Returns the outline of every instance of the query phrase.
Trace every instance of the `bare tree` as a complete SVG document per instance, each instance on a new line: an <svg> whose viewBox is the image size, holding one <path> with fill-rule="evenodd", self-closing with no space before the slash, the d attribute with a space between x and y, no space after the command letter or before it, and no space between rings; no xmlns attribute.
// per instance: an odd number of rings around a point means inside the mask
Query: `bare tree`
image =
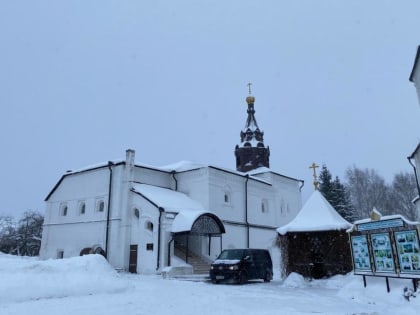
<svg viewBox="0 0 420 315"><path fill-rule="evenodd" d="M368 217L374 206L385 214L389 211L389 196L390 190L385 181L374 169L360 169L355 166L349 167L346 172L346 177L347 181L346 188L350 195L350 201L354 208L354 216L356 220Z"/></svg>
<svg viewBox="0 0 420 315"><path fill-rule="evenodd" d="M40 213L32 211L24 212L23 218L16 224L11 217L4 217L0 218L0 251L11 254L30 256L35 256L39 254L40 246L41 244L42 228L44 218Z"/></svg>
<svg viewBox="0 0 420 315"><path fill-rule="evenodd" d="M375 206L383 215L400 214L411 220L415 220L415 208L412 201L416 196L416 183L414 175L409 173L400 173L395 175L391 185L386 184L385 180L373 169L360 169L355 166L347 169L346 174L347 182L346 186L349 193L351 202L354 207L354 212L357 219L367 218Z"/></svg>
<svg viewBox="0 0 420 315"><path fill-rule="evenodd" d="M391 194L389 199L391 210L393 214L401 214L408 219L412 220L416 220L416 213L414 204L412 203L413 199L417 196L417 189L415 176L413 173L401 172L395 175L391 187Z"/></svg>

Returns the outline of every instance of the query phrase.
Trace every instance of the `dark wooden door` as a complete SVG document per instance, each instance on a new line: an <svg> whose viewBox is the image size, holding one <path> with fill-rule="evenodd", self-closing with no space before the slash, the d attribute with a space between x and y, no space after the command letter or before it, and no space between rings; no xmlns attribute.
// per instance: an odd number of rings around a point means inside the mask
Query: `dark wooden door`
<svg viewBox="0 0 420 315"><path fill-rule="evenodd" d="M132 273L137 273L137 259L138 245L136 244L134 245L130 245L129 265L129 272Z"/></svg>

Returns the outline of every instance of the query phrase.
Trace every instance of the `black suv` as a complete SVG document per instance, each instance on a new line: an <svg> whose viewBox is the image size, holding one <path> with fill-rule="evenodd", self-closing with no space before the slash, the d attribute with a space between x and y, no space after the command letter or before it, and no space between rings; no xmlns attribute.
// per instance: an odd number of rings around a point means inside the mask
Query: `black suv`
<svg viewBox="0 0 420 315"><path fill-rule="evenodd" d="M273 279L273 269L271 257L268 250L258 249L227 249L222 251L218 258L212 263L209 272L212 283L217 283L221 281L229 281L243 284L252 279L263 279L265 283Z"/></svg>

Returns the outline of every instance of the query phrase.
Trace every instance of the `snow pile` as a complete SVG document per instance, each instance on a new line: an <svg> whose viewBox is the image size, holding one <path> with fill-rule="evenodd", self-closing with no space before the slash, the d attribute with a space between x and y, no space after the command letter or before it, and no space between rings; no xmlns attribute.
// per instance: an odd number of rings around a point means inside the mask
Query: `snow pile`
<svg viewBox="0 0 420 315"><path fill-rule="evenodd" d="M308 286L308 284L304 277L297 273L291 273L284 281L282 285L285 287L290 288L304 288Z"/></svg>
<svg viewBox="0 0 420 315"><path fill-rule="evenodd" d="M405 279L401 279L389 278L390 291L388 294L386 287L386 280L382 277L367 277L367 285L365 289L363 286L363 281L361 276L353 276L357 279L350 281L338 291L337 295L345 299L364 304L378 304L389 305L393 304L398 305L407 305L407 303L420 309L420 297L415 298L413 297L408 303L404 295L404 288L412 288L412 284L411 280Z"/></svg>
<svg viewBox="0 0 420 315"><path fill-rule="evenodd" d="M408 299L404 297L404 288L412 289L412 280L390 279L391 292L387 293L385 279L368 277L365 289L362 277L351 274L335 276L331 278L310 281L295 273L290 274L285 280L274 280L269 283L253 281L246 285L221 284L217 285L204 281L166 280L160 275L140 275L125 273L118 273L111 268L102 256L92 255L56 260L40 261L35 258L25 258L0 254L0 314L15 315L44 315L48 314L77 315L153 314L158 315L176 314L191 315L234 314L251 315L294 314L298 315L309 314L344 315L344 314L389 315L401 314L408 315L418 315L420 307L420 295Z"/></svg>
<svg viewBox="0 0 420 315"><path fill-rule="evenodd" d="M53 260L41 261L36 258L22 257L13 256L0 253L0 303L6 303L40 299L43 298L53 298L71 296L78 296L103 293L119 292L128 289L128 283L120 279L119 275L108 263L102 255L89 255L59 260Z"/></svg>

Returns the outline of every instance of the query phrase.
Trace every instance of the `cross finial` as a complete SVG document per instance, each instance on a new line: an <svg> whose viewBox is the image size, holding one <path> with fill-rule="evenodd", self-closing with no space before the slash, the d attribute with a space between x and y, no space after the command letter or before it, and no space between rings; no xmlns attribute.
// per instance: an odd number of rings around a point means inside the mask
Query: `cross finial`
<svg viewBox="0 0 420 315"><path fill-rule="evenodd" d="M250 81L247 85L249 90L249 95L251 95L251 87L252 83Z"/></svg>
<svg viewBox="0 0 420 315"><path fill-rule="evenodd" d="M318 190L318 185L319 183L317 179L316 168L320 167L314 162L313 162L311 166L308 168L312 168L313 170L313 175L314 180L313 182L315 191L316 190Z"/></svg>

